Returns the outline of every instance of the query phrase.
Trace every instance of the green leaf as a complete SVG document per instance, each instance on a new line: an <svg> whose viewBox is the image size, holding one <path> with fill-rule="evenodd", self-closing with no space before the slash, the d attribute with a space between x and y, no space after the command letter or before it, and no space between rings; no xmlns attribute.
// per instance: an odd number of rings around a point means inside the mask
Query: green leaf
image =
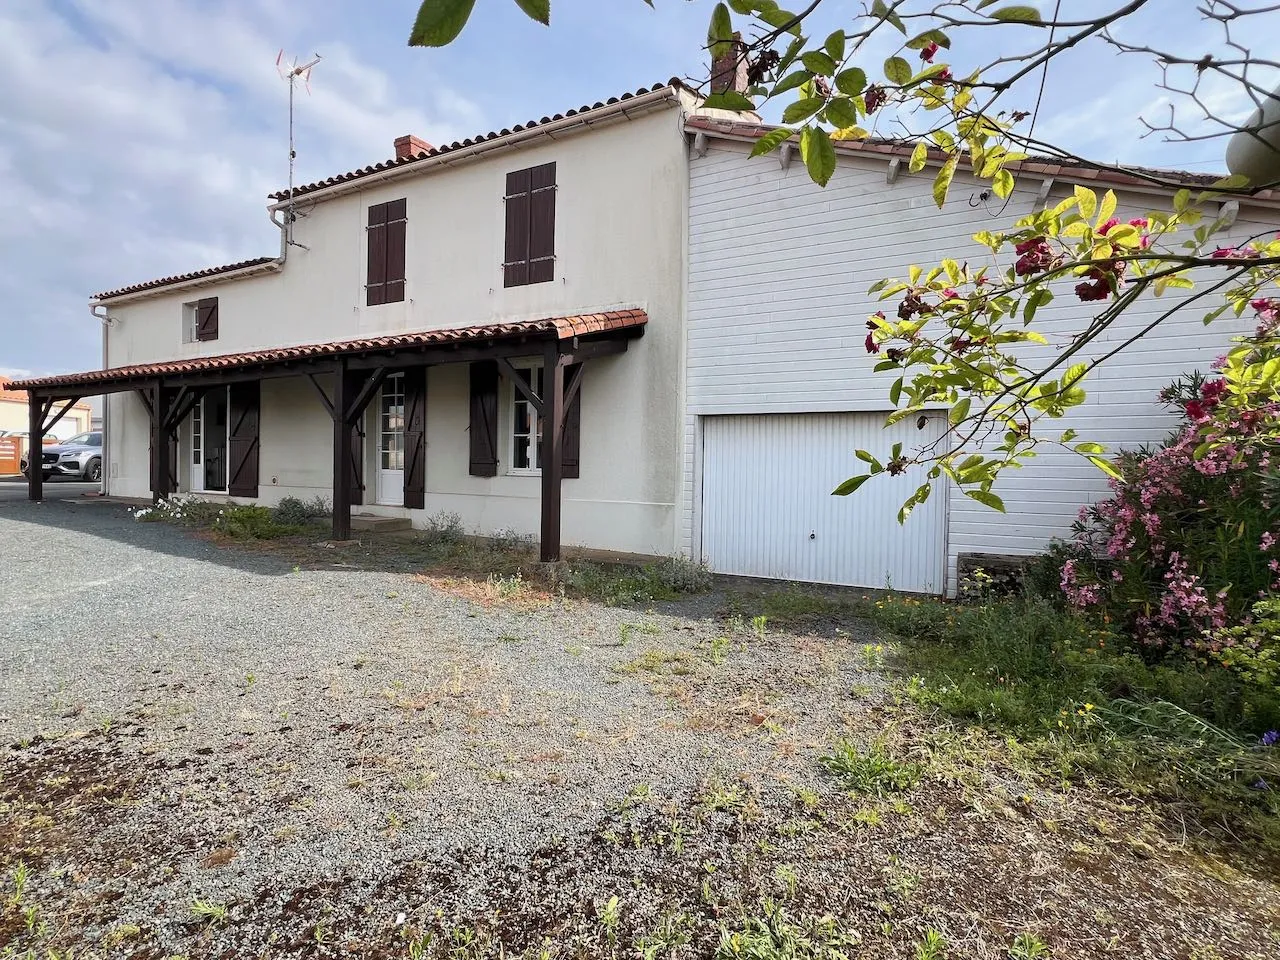
<svg viewBox="0 0 1280 960"><path fill-rule="evenodd" d="M869 475L863 475L848 478L840 484L832 491L832 495L837 496L846 496L854 492L864 483L872 477Z"/></svg>
<svg viewBox="0 0 1280 960"><path fill-rule="evenodd" d="M1042 19L1037 8L1027 5L1013 5L994 10L990 15L994 20L1020 22L1037 24L1041 23Z"/></svg>
<svg viewBox="0 0 1280 960"><path fill-rule="evenodd" d="M1175 194L1173 200L1173 206L1175 211L1179 213L1183 212L1190 205L1191 195L1188 189L1184 188L1178 190Z"/></svg>
<svg viewBox="0 0 1280 960"><path fill-rule="evenodd" d="M409 46L442 47L450 43L459 35L471 15L476 0L423 0L409 38Z"/></svg>
<svg viewBox="0 0 1280 960"><path fill-rule="evenodd" d="M842 30L837 30L828 36L824 44L824 48L833 61L839 62L843 60L845 54L846 44L846 33Z"/></svg>
<svg viewBox="0 0 1280 960"><path fill-rule="evenodd" d="M741 93L731 90L727 90L710 94L701 105L709 109L720 109L737 112L754 111L756 105L753 101Z"/></svg>
<svg viewBox="0 0 1280 960"><path fill-rule="evenodd" d="M842 129L850 128L856 125L858 120L858 113L851 98L836 98L827 104L826 113L827 119L835 126Z"/></svg>
<svg viewBox="0 0 1280 960"><path fill-rule="evenodd" d="M916 173L923 169L927 161L928 149L927 142L921 141L916 144L909 161L909 172Z"/></svg>
<svg viewBox="0 0 1280 960"><path fill-rule="evenodd" d="M757 157L771 152L791 137L794 131L784 128L777 128L762 136L757 142L751 151L750 156Z"/></svg>
<svg viewBox="0 0 1280 960"><path fill-rule="evenodd" d="M889 400L894 407L898 406L901 396L903 388L903 378L899 376L891 387L889 393Z"/></svg>
<svg viewBox="0 0 1280 960"><path fill-rule="evenodd" d="M884 61L884 75L891 82L898 85L903 85L910 82L913 72L909 63L903 57L893 56Z"/></svg>
<svg viewBox="0 0 1280 960"><path fill-rule="evenodd" d="M984 505L1004 513L1005 507L1002 499L998 496L988 491L980 490L968 490L964 493L972 499Z"/></svg>
<svg viewBox="0 0 1280 960"><path fill-rule="evenodd" d="M732 52L733 29L731 15L727 5L722 2L714 6L707 34L707 44L713 59L723 57Z"/></svg>
<svg viewBox="0 0 1280 960"><path fill-rule="evenodd" d="M943 165L935 179L932 193L937 207L942 208L945 203L950 186L958 165L959 155L952 155Z"/></svg>
<svg viewBox="0 0 1280 960"><path fill-rule="evenodd" d="M951 42L948 36L942 30L934 28L925 31L908 40L905 45L908 49L919 50L927 46L930 42L937 43L939 47L946 49L951 48Z"/></svg>
<svg viewBox="0 0 1280 960"><path fill-rule="evenodd" d="M862 93L866 86L867 78L864 70L854 67L840 72L834 79L835 86L842 93L849 96L856 96Z"/></svg>
<svg viewBox="0 0 1280 960"><path fill-rule="evenodd" d="M809 126L802 129L800 141L800 152L812 180L820 186L826 186L836 168L836 155L834 145L826 131L820 127Z"/></svg>
<svg viewBox="0 0 1280 960"><path fill-rule="evenodd" d="M970 397L966 396L961 399L951 410L948 417L949 422L951 426L955 426L963 422L968 415L970 410L972 401Z"/></svg>
<svg viewBox="0 0 1280 960"><path fill-rule="evenodd" d="M550 0L515 0L518 6L531 18L544 25L549 25L550 15Z"/></svg>
<svg viewBox="0 0 1280 960"><path fill-rule="evenodd" d="M884 0L873 0L871 12L873 16L891 24L905 36L906 34L906 29L904 24L900 17L887 5Z"/></svg>
<svg viewBox="0 0 1280 960"><path fill-rule="evenodd" d="M1099 455L1106 453L1106 448L1098 442L1083 442L1076 445L1073 449L1078 453L1088 455Z"/></svg>
<svg viewBox="0 0 1280 960"><path fill-rule="evenodd" d="M818 51L811 51L802 55L801 60L805 67L814 74L829 75L835 72L836 62L825 53Z"/></svg>
<svg viewBox="0 0 1280 960"><path fill-rule="evenodd" d="M807 69L801 69L788 74L777 82L770 93L770 96L775 96L788 91L799 87L810 80L812 75Z"/></svg>
<svg viewBox="0 0 1280 960"><path fill-rule="evenodd" d="M787 124L793 124L805 121L822 109L826 102L823 97L809 97L799 99L787 106L783 113L783 122Z"/></svg>

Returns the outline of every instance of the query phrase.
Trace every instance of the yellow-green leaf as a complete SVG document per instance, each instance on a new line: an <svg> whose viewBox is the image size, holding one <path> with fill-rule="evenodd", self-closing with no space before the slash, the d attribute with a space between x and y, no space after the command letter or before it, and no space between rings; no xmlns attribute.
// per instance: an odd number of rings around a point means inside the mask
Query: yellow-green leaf
<svg viewBox="0 0 1280 960"><path fill-rule="evenodd" d="M992 181L992 186L993 190L998 197L1002 199L1009 197L1013 190L1015 185L1015 181L1013 176L1007 169L1001 168L995 174Z"/></svg>
<svg viewBox="0 0 1280 960"><path fill-rule="evenodd" d="M959 155L952 155L943 165L934 181L932 193L935 202L939 208L943 207L958 164Z"/></svg>
<svg viewBox="0 0 1280 960"><path fill-rule="evenodd" d="M1117 200L1113 191L1108 189L1104 195L1097 214L1095 229L1100 229L1103 223L1112 217L1117 207Z"/></svg>
<svg viewBox="0 0 1280 960"><path fill-rule="evenodd" d="M838 90L848 96L857 96L862 93L866 86L867 78L864 70L857 67L852 67L837 74L834 80L835 85Z"/></svg>
<svg viewBox="0 0 1280 960"><path fill-rule="evenodd" d="M909 172L916 173L923 169L927 161L928 147L924 141L921 141L916 144L909 161Z"/></svg>
<svg viewBox="0 0 1280 960"><path fill-rule="evenodd" d="M902 85L910 82L912 78L912 69L909 63L902 57L894 56L884 60L884 72L886 79L895 84Z"/></svg>
<svg viewBox="0 0 1280 960"><path fill-rule="evenodd" d="M1082 186L1076 185L1074 188L1074 192L1079 208L1080 214L1087 219L1091 219L1094 215L1097 207L1097 199L1094 192Z"/></svg>
<svg viewBox="0 0 1280 960"><path fill-rule="evenodd" d="M1005 507L1002 499L998 496L988 491L980 490L966 490L965 495L976 501L1001 512L1005 512Z"/></svg>

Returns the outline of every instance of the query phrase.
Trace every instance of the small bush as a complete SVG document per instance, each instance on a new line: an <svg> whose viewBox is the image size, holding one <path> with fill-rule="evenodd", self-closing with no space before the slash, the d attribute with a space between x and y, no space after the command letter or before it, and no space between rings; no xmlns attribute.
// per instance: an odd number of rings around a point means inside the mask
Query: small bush
<svg viewBox="0 0 1280 960"><path fill-rule="evenodd" d="M305 525L313 521L328 518L331 514L331 508L328 500L319 496L309 501L304 501L295 497L286 497L281 500L275 509L275 518L282 524L296 526Z"/></svg>
<svg viewBox="0 0 1280 960"><path fill-rule="evenodd" d="M711 575L706 568L680 557L674 557L637 568L623 565L606 565L587 562L577 563L572 566L565 580L566 588L600 602L616 606L663 600L674 600L683 595L705 591L711 585Z"/></svg>
<svg viewBox="0 0 1280 960"><path fill-rule="evenodd" d="M231 504L224 508L213 525L213 529L233 539L248 540L273 539L278 537L292 535L302 532L302 527L280 523L271 509L262 506L240 505Z"/></svg>
<svg viewBox="0 0 1280 960"><path fill-rule="evenodd" d="M488 538L490 547L495 551L518 552L529 552L537 545L537 538L531 534L522 534L511 528L496 531Z"/></svg>
<svg viewBox="0 0 1280 960"><path fill-rule="evenodd" d="M441 511L427 518L423 528L424 535L430 541L443 544L454 544L459 543L467 536L461 516L457 513Z"/></svg>
<svg viewBox="0 0 1280 960"><path fill-rule="evenodd" d="M168 522L184 526L197 527L209 526L215 523L223 508L223 504L207 501L195 496L174 495L151 506L138 508L132 512L135 519L145 522Z"/></svg>

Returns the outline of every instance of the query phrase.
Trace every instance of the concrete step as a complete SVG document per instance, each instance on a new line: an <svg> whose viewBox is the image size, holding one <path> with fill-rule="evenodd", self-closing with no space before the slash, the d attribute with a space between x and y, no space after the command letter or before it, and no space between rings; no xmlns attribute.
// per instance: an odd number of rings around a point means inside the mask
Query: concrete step
<svg viewBox="0 0 1280 960"><path fill-rule="evenodd" d="M374 532L385 533L411 530L411 521L407 518L385 517L365 514L356 514L351 517L351 527L353 531Z"/></svg>

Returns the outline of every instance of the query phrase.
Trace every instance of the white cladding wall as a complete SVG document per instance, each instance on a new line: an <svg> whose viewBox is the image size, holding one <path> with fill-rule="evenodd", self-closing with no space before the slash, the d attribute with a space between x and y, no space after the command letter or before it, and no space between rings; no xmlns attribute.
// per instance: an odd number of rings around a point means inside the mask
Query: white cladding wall
<svg viewBox="0 0 1280 960"><path fill-rule="evenodd" d="M934 264L948 256L977 263L983 252L970 238L977 230L995 229L1034 209L1042 177L1022 182L1006 208L975 199L981 186L963 175L956 178L950 202L940 212L931 198L931 173L903 174L895 184L886 183L887 161L844 158L825 190L812 184L799 161L783 171L776 156L748 159L748 145L714 140L706 157L691 160L690 187L687 420L684 465L686 486L680 538L684 551L700 552L703 416L722 414L887 410L888 377L871 372L875 361L864 352L865 317L882 306L866 292L875 279L905 275L908 264ZM1163 323L1159 336L1149 337L1100 370L1091 380L1089 401L1062 423L1114 448L1159 441L1176 421L1155 399L1158 390L1180 373L1207 367L1248 324L1226 320L1204 328L1201 311L1193 308ZM1066 451L1050 450L1019 471L1009 471L996 486L1009 511L1001 516L950 489L947 535L948 581L954 588L955 558L962 552L1034 553L1052 537L1067 535L1081 505L1107 493L1106 481L1091 465ZM1089 308L1068 295L1039 312L1053 345L1038 352L1045 357L1066 345ZM1170 306L1172 297L1145 300L1089 351L1092 356L1108 349ZM1275 212L1246 206L1231 235L1239 238L1277 225ZM1160 196L1121 196L1121 215L1135 217L1148 207L1168 206ZM868 483L889 485L900 503L915 487L886 477ZM864 472L851 447L843 452L847 476ZM1071 182L1060 178L1049 202L1066 195Z"/></svg>
<svg viewBox="0 0 1280 960"><path fill-rule="evenodd" d="M681 111L673 105L552 141L543 139L478 160L308 206L303 201L295 239L310 249L293 248L281 274L227 282L110 308L109 366L517 319L570 315L639 306L650 314L645 334L621 356L589 362L584 376L581 478L564 481L564 542L643 553L670 554L676 548L683 382L683 306L687 173ZM459 513L468 527L483 533L505 528L536 534L540 483L536 476L470 477L468 471L467 367L461 364L429 370L427 510L412 512L416 524L441 509ZM304 380L264 381L260 475L263 503L288 495L329 495L331 490L331 427L311 386ZM557 163L556 277L553 282L506 289L502 279L505 174L552 161ZM406 301L374 307L364 306L365 230L367 206L404 196L408 201ZM122 496L149 495L146 413L136 396L110 396L110 490ZM206 296L219 297L220 329L218 341L182 343L182 304ZM370 443L365 476L372 498L373 449ZM369 436L373 438L375 403L370 407Z"/></svg>

